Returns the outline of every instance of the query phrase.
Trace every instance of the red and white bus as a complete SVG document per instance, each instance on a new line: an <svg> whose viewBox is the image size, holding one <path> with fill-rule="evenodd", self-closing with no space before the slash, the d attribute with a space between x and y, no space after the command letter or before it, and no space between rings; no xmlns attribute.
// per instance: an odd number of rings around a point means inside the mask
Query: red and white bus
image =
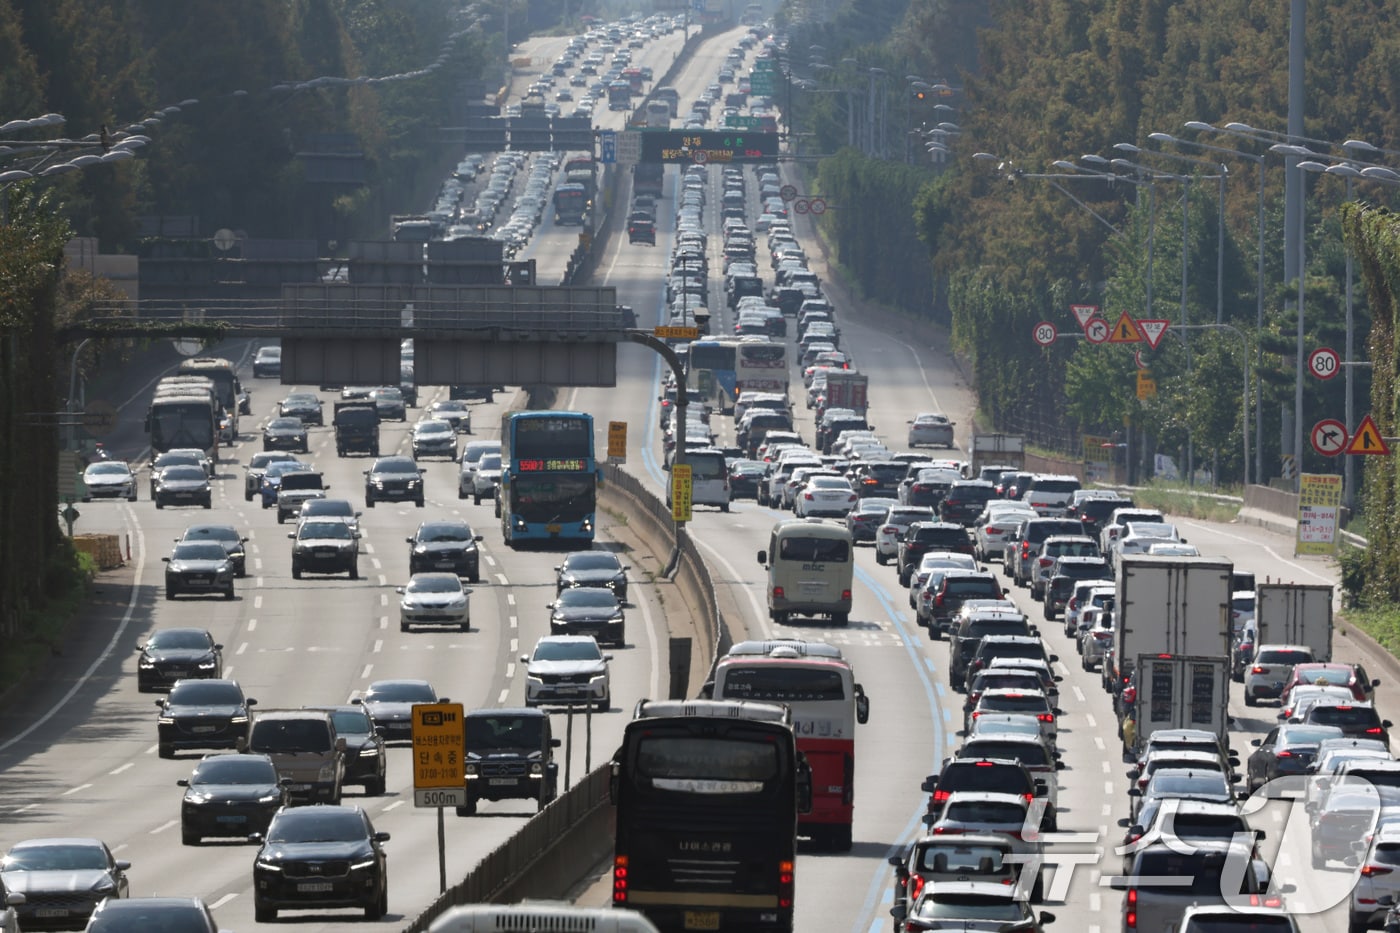
<svg viewBox="0 0 1400 933"><path fill-rule="evenodd" d="M714 681L706 687L712 699L751 700L785 704L791 709L798 750L804 755L812 773L813 800L811 810L799 817L798 832L817 843L838 851L848 851L852 844L856 725L868 721L869 703L862 686L854 681L853 670L837 648L825 643L790 639L738 642L716 663Z"/></svg>

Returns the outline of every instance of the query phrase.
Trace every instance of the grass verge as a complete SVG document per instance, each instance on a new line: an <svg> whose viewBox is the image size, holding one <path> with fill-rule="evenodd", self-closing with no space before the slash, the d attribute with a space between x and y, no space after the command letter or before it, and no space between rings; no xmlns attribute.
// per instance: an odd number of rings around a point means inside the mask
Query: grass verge
<svg viewBox="0 0 1400 933"><path fill-rule="evenodd" d="M1170 515L1224 523L1236 521L1242 504L1194 494L1186 488L1155 484L1134 490L1130 495L1138 507L1157 509Z"/></svg>
<svg viewBox="0 0 1400 933"><path fill-rule="evenodd" d="M1341 632L1345 633L1345 625L1351 625L1361 630L1374 639L1392 655L1400 656L1400 608L1392 607L1374 609L1350 608L1339 619Z"/></svg>

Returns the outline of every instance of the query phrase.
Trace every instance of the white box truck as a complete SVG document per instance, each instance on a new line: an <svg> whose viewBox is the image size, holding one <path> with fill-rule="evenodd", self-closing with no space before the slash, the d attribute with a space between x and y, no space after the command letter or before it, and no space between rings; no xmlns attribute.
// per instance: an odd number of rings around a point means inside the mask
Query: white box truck
<svg viewBox="0 0 1400 933"><path fill-rule="evenodd" d="M1131 672L1131 665L1142 655L1160 655L1229 658L1231 640L1231 598L1232 562L1215 558L1126 555L1119 559L1116 584L1113 692L1117 693Z"/></svg>
<svg viewBox="0 0 1400 933"><path fill-rule="evenodd" d="M1256 645L1271 644L1305 645L1311 648L1316 661L1330 661L1332 656L1334 587L1327 584L1264 583L1256 586L1256 608L1255 613Z"/></svg>
<svg viewBox="0 0 1400 933"><path fill-rule="evenodd" d="M1170 729L1197 729L1212 732L1227 745L1229 721L1228 711L1230 666L1228 657L1186 656L1159 654L1144 654L1137 657L1138 687L1134 706L1135 740L1133 751L1141 750L1154 732Z"/></svg>
<svg viewBox="0 0 1400 933"><path fill-rule="evenodd" d="M974 434L972 438L969 467L971 477L976 478L984 465L1001 464L1012 470L1023 470L1025 462L1025 445L1023 436L996 434Z"/></svg>

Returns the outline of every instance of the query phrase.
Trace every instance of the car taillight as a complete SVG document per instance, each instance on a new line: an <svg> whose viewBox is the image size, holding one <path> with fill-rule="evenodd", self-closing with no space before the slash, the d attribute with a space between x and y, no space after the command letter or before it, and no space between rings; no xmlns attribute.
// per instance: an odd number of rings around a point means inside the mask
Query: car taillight
<svg viewBox="0 0 1400 933"><path fill-rule="evenodd" d="M1050 713L1042 713L1037 715L1037 719L1041 722L1052 723L1055 721L1055 716Z"/></svg>
<svg viewBox="0 0 1400 933"><path fill-rule="evenodd" d="M1029 556L1029 542L1023 542L1021 548L1021 557L1025 558Z"/></svg>
<svg viewBox="0 0 1400 933"><path fill-rule="evenodd" d="M629 855L616 855L614 859L613 882L613 890L612 899L615 904L626 904L628 899L628 871Z"/></svg>
<svg viewBox="0 0 1400 933"><path fill-rule="evenodd" d="M1137 910L1138 896L1135 888L1130 888L1127 893L1126 898L1126 908L1124 922L1125 929L1135 930L1137 926Z"/></svg>
<svg viewBox="0 0 1400 933"><path fill-rule="evenodd" d="M921 594L922 600L927 602L932 598L932 594L929 590L924 590Z"/></svg>
<svg viewBox="0 0 1400 933"><path fill-rule="evenodd" d="M924 887L925 881L922 875L915 874L910 877L908 896L909 901L916 900Z"/></svg>
<svg viewBox="0 0 1400 933"><path fill-rule="evenodd" d="M981 711L975 711L971 714L971 718L975 720L981 717Z"/></svg>
<svg viewBox="0 0 1400 933"><path fill-rule="evenodd" d="M1287 750L1283 750L1276 753L1275 757L1281 759L1286 758L1290 758L1294 757L1293 753Z"/></svg>
<svg viewBox="0 0 1400 933"><path fill-rule="evenodd" d="M945 790L936 790L933 792L932 799L933 803L938 804L946 803L952 792Z"/></svg>
<svg viewBox="0 0 1400 933"><path fill-rule="evenodd" d="M998 527L990 525L984 527L984 533L990 535L999 535L1003 533Z"/></svg>
<svg viewBox="0 0 1400 933"><path fill-rule="evenodd" d="M809 501L813 499L812 493L808 492L803 495L804 499Z"/></svg>
<svg viewBox="0 0 1400 933"><path fill-rule="evenodd" d="M852 590L842 590L842 600L848 600L852 599Z"/></svg>
<svg viewBox="0 0 1400 933"><path fill-rule="evenodd" d="M778 883L779 887L778 898L780 908L792 908L794 900L795 874L795 863L791 861L780 861L778 872Z"/></svg>
<svg viewBox="0 0 1400 933"><path fill-rule="evenodd" d="M1379 735L1383 734L1382 728L1378 727L1371 727L1367 729L1366 728L1365 733L1369 735Z"/></svg>
<svg viewBox="0 0 1400 933"><path fill-rule="evenodd" d="M953 835L962 834L964 831L960 828L939 826L934 828L933 833L939 835Z"/></svg>
<svg viewBox="0 0 1400 933"><path fill-rule="evenodd" d="M1257 674L1261 674L1266 673L1266 668L1256 665L1251 668L1251 673Z"/></svg>
<svg viewBox="0 0 1400 933"><path fill-rule="evenodd" d="M1102 641L1107 641L1111 640L1113 635L1112 631L1100 631L1094 633L1096 639Z"/></svg>
<svg viewBox="0 0 1400 933"><path fill-rule="evenodd" d="M773 590L773 596L776 598L783 598L785 595L784 588L780 586L775 586Z"/></svg>
<svg viewBox="0 0 1400 933"><path fill-rule="evenodd" d="M941 606L944 601L944 596L940 593L935 600L935 605Z"/></svg>
<svg viewBox="0 0 1400 933"><path fill-rule="evenodd" d="M1042 557L1038 559L1038 565L1043 568L1050 566L1053 562L1053 558Z"/></svg>
<svg viewBox="0 0 1400 933"><path fill-rule="evenodd" d="M1360 870L1360 875L1367 877L1374 877L1392 873L1393 869L1375 865L1364 865Z"/></svg>

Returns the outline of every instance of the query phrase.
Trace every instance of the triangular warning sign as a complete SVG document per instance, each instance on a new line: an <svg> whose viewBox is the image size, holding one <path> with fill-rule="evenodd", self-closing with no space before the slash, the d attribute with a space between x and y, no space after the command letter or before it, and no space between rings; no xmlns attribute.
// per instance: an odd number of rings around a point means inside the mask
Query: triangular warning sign
<svg viewBox="0 0 1400 933"><path fill-rule="evenodd" d="M1099 306L1095 305L1074 304L1069 307L1082 330L1088 323L1099 311Z"/></svg>
<svg viewBox="0 0 1400 933"><path fill-rule="evenodd" d="M1127 313L1123 312L1115 325L1107 341L1111 343L1129 343L1142 342L1143 337L1136 323Z"/></svg>
<svg viewBox="0 0 1400 933"><path fill-rule="evenodd" d="M1358 426L1350 442L1344 452L1348 454L1371 455L1389 455L1390 451L1378 428L1370 415L1366 415Z"/></svg>
<svg viewBox="0 0 1400 933"><path fill-rule="evenodd" d="M1155 350L1158 346L1169 325L1169 321L1164 319L1140 319L1136 322L1142 334L1143 338L1148 344L1150 348Z"/></svg>

